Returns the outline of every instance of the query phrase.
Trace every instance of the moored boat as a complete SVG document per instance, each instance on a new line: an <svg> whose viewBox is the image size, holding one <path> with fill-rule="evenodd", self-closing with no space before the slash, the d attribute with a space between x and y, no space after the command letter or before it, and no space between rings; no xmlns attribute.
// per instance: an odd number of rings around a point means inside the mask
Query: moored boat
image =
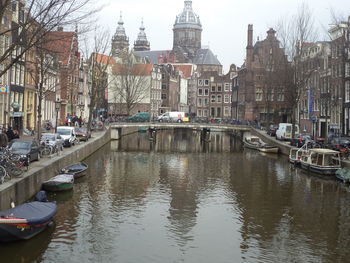
<svg viewBox="0 0 350 263"><path fill-rule="evenodd" d="M278 147L273 146L269 145L262 141L259 137L255 136L246 136L244 139L244 146L248 148L253 149L266 153L278 153L279 150Z"/></svg>
<svg viewBox="0 0 350 263"><path fill-rule="evenodd" d="M337 170L335 174L335 175L337 178L345 183L349 183L350 181L350 170L345 168L344 168Z"/></svg>
<svg viewBox="0 0 350 263"><path fill-rule="evenodd" d="M33 202L29 202L4 211L0 212L0 242L10 242L20 240L26 240L31 238L44 230L52 224L53 217L55 216L57 210L57 206L55 202L47 202L35 201Z"/></svg>
<svg viewBox="0 0 350 263"><path fill-rule="evenodd" d="M60 172L62 174L70 174L74 175L75 180L76 179L85 175L87 173L85 173L88 168L88 165L84 163L75 163L77 164L70 165L61 169Z"/></svg>
<svg viewBox="0 0 350 263"><path fill-rule="evenodd" d="M44 190L51 191L63 191L70 190L73 188L74 182L74 175L70 174L60 174L56 176L47 181L43 182L42 187Z"/></svg>
<svg viewBox="0 0 350 263"><path fill-rule="evenodd" d="M305 153L301 156L300 163L302 168L319 174L326 175L335 175L336 171L341 168L341 161L339 152L337 151L321 148L316 148L314 149L310 149Z"/></svg>

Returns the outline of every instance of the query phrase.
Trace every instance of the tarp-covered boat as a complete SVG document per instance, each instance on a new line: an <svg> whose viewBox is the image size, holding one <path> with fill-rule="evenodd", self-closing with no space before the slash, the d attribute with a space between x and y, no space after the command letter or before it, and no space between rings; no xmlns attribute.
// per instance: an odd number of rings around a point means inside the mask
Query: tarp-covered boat
<svg viewBox="0 0 350 263"><path fill-rule="evenodd" d="M279 149L278 147L273 146L269 145L262 141L259 137L255 136L246 136L244 139L244 146L248 148L253 149L266 153L278 153Z"/></svg>
<svg viewBox="0 0 350 263"><path fill-rule="evenodd" d="M70 174L74 175L74 179L84 176L87 169L88 169L88 165L87 165L84 163L75 163L77 164L70 165L61 169L60 173L63 174Z"/></svg>
<svg viewBox="0 0 350 263"><path fill-rule="evenodd" d="M56 176L47 181L43 182L42 187L44 190L51 191L64 191L72 189L74 184L74 175L70 174L60 174Z"/></svg>
<svg viewBox="0 0 350 263"><path fill-rule="evenodd" d="M343 169L340 169L335 172L335 176L340 180L341 180L345 183L350 182L350 170L345 168L341 168Z"/></svg>
<svg viewBox="0 0 350 263"><path fill-rule="evenodd" d="M25 203L5 211L0 212L0 242L10 242L20 240L24 240L29 239L42 231L52 224L52 220L55 215L57 210L57 206L55 202L43 202L35 201L33 202Z"/></svg>

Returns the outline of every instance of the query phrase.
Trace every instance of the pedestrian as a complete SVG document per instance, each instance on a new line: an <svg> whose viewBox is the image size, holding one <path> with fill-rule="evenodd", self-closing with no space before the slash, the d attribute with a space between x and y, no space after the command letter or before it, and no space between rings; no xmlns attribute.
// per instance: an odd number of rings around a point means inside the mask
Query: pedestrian
<svg viewBox="0 0 350 263"><path fill-rule="evenodd" d="M7 131L6 132L7 137L9 142L13 139L14 139L14 133L11 126L9 126Z"/></svg>
<svg viewBox="0 0 350 263"><path fill-rule="evenodd" d="M20 138L19 133L19 131L18 130L14 130L13 132L14 134L13 139L19 139Z"/></svg>

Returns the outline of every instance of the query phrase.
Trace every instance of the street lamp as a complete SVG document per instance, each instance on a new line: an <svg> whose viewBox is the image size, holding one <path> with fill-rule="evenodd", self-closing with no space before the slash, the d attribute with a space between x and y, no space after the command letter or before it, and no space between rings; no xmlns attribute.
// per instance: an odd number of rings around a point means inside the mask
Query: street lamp
<svg viewBox="0 0 350 263"><path fill-rule="evenodd" d="M61 107L61 103L59 98L58 97L55 103L56 117L55 132L56 133L57 133L58 119L58 115Z"/></svg>

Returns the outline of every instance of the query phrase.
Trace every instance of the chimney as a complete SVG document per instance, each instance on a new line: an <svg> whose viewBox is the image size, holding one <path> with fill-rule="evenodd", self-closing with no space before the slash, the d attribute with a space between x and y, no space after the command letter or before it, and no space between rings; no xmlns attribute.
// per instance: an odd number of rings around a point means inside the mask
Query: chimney
<svg viewBox="0 0 350 263"><path fill-rule="evenodd" d="M253 58L253 25L249 23L248 28L247 46L246 49L246 67L249 71L251 69Z"/></svg>
<svg viewBox="0 0 350 263"><path fill-rule="evenodd" d="M252 47L253 45L253 26L254 25L250 24L248 26L248 38L247 47Z"/></svg>

